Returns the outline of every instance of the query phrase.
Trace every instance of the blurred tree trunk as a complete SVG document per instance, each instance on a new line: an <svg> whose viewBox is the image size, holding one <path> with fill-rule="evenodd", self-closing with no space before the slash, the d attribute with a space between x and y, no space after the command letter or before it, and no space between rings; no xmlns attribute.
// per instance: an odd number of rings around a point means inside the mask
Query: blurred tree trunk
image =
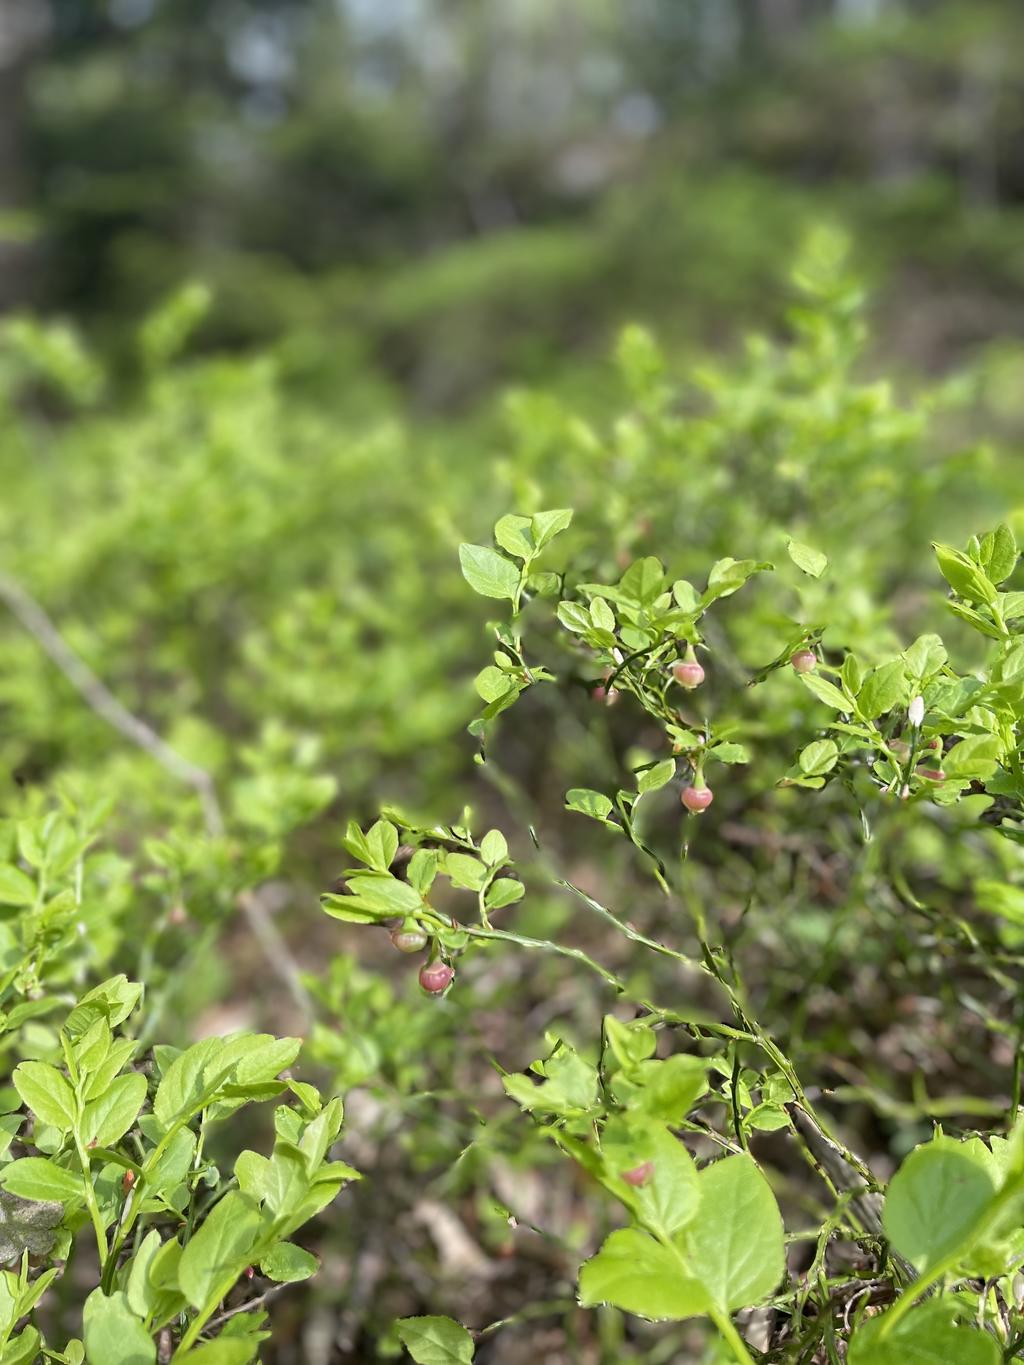
<svg viewBox="0 0 1024 1365"><path fill-rule="evenodd" d="M28 169L25 158L27 81L30 57L44 39L50 24L49 0L4 0L0 7L0 312L25 303L31 297L34 249L28 214L29 204Z"/></svg>

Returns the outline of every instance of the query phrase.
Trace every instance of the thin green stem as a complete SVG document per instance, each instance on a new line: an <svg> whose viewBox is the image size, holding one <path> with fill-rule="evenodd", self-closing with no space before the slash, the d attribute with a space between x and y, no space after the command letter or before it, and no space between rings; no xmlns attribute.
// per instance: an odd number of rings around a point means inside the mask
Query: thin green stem
<svg viewBox="0 0 1024 1365"><path fill-rule="evenodd" d="M126 1204L126 1213L114 1237L103 1268L102 1283L105 1292L109 1293L117 1265L117 1259L141 1211L142 1191L149 1176L164 1154L169 1144L181 1129L193 1120L209 1104L209 1096L204 1095L201 1102L186 1114L178 1117L157 1144L142 1166L135 1185L129 1196L133 1201L129 1209Z"/></svg>
<svg viewBox="0 0 1024 1365"><path fill-rule="evenodd" d="M627 983L581 950L556 943L552 941L533 938L509 931L500 930L490 926L482 927L463 925L462 929L471 937L483 940L499 940L512 942L524 947L555 953L579 961L601 976L613 988L620 993L625 991Z"/></svg>
<svg viewBox="0 0 1024 1365"><path fill-rule="evenodd" d="M87 1150L82 1142L77 1124L74 1130L74 1141L83 1176L85 1201L94 1228L101 1267L105 1264L108 1254L106 1234L90 1173L90 1158Z"/></svg>
<svg viewBox="0 0 1024 1365"><path fill-rule="evenodd" d="M729 1315L709 1300L707 1312L723 1338L731 1348L739 1365L755 1365ZM645 1224L646 1228L679 1264L681 1274L687 1279L692 1279L692 1271L676 1242L668 1234L663 1227L656 1224Z"/></svg>
<svg viewBox="0 0 1024 1365"><path fill-rule="evenodd" d="M728 1314L713 1305L709 1310L709 1315L723 1338L730 1347L739 1365L754 1365L754 1361L737 1329Z"/></svg>

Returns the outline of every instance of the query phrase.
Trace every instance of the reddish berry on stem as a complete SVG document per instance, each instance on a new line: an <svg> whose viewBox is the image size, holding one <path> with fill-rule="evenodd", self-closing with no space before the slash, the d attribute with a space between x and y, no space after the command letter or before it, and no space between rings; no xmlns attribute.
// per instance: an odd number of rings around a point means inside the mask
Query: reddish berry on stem
<svg viewBox="0 0 1024 1365"><path fill-rule="evenodd" d="M603 683L599 683L593 688L592 695L595 701L600 702L608 706L612 706L619 700L620 694L619 690L613 687L609 688Z"/></svg>
<svg viewBox="0 0 1024 1365"><path fill-rule="evenodd" d="M391 931L390 938L393 945L398 951L411 954L420 951L426 947L429 938L421 929L408 929L400 928Z"/></svg>
<svg viewBox="0 0 1024 1365"><path fill-rule="evenodd" d="M813 651L806 648L795 652L791 657L791 664L797 673L808 673L815 670L817 663L817 658Z"/></svg>
<svg viewBox="0 0 1024 1365"><path fill-rule="evenodd" d="M419 971L419 983L423 990L429 994L436 995L445 991L455 977L454 969L449 965L443 962L438 961L432 963L424 964Z"/></svg>
<svg viewBox="0 0 1024 1365"><path fill-rule="evenodd" d="M682 803L690 812L699 813L705 811L713 801L713 793L709 787L690 785L683 789L681 796Z"/></svg>
<svg viewBox="0 0 1024 1365"><path fill-rule="evenodd" d="M679 661L672 666L672 673L677 683L689 690L694 689L705 681L705 670L696 659Z"/></svg>
<svg viewBox="0 0 1024 1365"><path fill-rule="evenodd" d="M640 1187L647 1183L654 1171L654 1163L648 1160L629 1170L622 1173L622 1179L628 1184L634 1187Z"/></svg>

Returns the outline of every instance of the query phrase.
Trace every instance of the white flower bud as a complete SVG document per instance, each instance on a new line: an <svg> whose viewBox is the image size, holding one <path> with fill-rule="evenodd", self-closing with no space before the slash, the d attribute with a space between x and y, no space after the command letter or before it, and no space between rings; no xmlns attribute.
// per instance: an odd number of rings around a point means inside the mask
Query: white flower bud
<svg viewBox="0 0 1024 1365"><path fill-rule="evenodd" d="M908 716L909 722L915 729L920 728L924 718L925 710L924 700L922 696L918 695L911 700L908 710Z"/></svg>

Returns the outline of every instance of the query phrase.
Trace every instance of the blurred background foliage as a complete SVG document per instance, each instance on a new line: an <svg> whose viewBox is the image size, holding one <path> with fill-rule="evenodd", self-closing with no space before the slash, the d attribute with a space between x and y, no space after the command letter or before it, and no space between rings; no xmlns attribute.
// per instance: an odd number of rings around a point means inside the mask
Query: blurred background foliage
<svg viewBox="0 0 1024 1365"><path fill-rule="evenodd" d="M34 815L61 799L104 835L86 972L112 961L145 976L163 1026L186 1035L263 1022L278 1031L306 1027L236 910L255 885L302 966L317 972L310 1064L348 1091L351 1160L369 1174L323 1237L324 1277L275 1307L275 1362L387 1359L394 1314L448 1310L478 1326L537 1302L555 1307L490 1339L488 1362L698 1359L692 1338L573 1309L574 1267L599 1234L571 1176L548 1177L545 1155L504 1100L490 1058L520 1070L554 1019L586 1047L610 1002L554 965L507 955L467 968L451 1001L429 1011L384 937L323 921L314 900L345 864L338 837L345 818L369 819L383 800L447 822L471 799L484 829L532 801L574 878L661 933L662 902L560 808L567 786L612 784L645 745L622 710L596 713L583 677L498 745L518 796L485 785L463 729L477 707L471 678L486 661L485 609L458 576L455 551L509 509L578 508L566 555L607 582L635 555L655 553L694 579L719 555L779 558L791 533L826 551L835 568L813 609L870 662L936 625L965 651L970 637L944 616L928 542L960 539L1008 514L1023 536L1024 10L1015 0L152 0L4 0L0 19L0 569L26 587L116 696L218 779L229 823L225 840L205 840L198 803L94 715L14 618L0 618L0 780L11 813ZM787 1028L797 1061L848 1090L842 1120L879 1169L928 1132L931 1113L999 1112L1008 1047L977 980L970 1026L936 1025L934 1003L958 997L942 936L922 947L907 928L907 903L870 891L883 862L932 905L960 913L976 879L1024 895L1015 850L981 838L954 851L939 824L877 843L863 867L848 810L771 791L811 713L771 682L743 718L760 742L760 768L719 795L694 864L697 881L752 964L763 1020ZM791 599L760 583L713 646L723 689L774 655ZM520 932L575 935L594 952L622 951L569 924L572 906L546 892L515 909ZM772 904L742 911L756 872ZM729 839L752 818L761 843ZM864 956L852 981L845 952L855 942ZM774 845L800 822L799 847Z"/></svg>
<svg viewBox="0 0 1024 1365"><path fill-rule="evenodd" d="M1024 16L1011 0L642 0L627 6L592 0L178 0L8 0L0 38L5 85L0 154L7 299L79 317L116 356L129 322L184 279L202 277L216 297L196 343L204 347L268 344L284 352L291 374L332 392L349 365L379 373L428 410L474 399L494 380L546 377L601 347L620 319L640 313L680 341L719 341L776 307L784 260L808 215L839 214L854 230L863 270L878 284L884 338L904 361L937 366L995 334L1014 334L1023 280L1020 135L1024 103L1016 73Z"/></svg>

